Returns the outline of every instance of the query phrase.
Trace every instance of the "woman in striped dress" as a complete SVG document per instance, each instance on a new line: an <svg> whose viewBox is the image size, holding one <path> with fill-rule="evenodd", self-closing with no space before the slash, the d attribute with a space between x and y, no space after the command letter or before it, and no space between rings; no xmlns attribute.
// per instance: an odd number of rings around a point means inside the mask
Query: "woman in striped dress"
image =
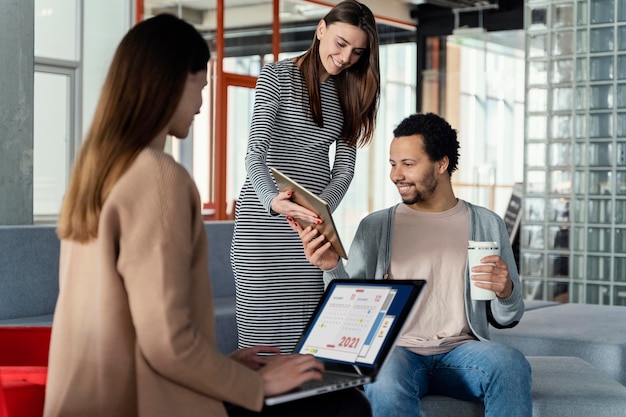
<svg viewBox="0 0 626 417"><path fill-rule="evenodd" d="M378 52L379 42L374 17L367 7L355 0L346 0L336 5L318 24L312 45L302 56L265 65L258 78L246 160L247 177L239 195L236 207L235 228L231 250L231 259L236 285L237 324L240 348L260 344L278 346L284 352L292 351L323 290L322 272L306 260L299 237L286 222L286 216L314 222L319 220L314 213L292 202L287 192L279 192L268 167L275 167L327 201L333 211L338 207L352 180L357 147L366 145L372 139L380 91ZM334 159L331 164L329 151L335 145Z"/></svg>

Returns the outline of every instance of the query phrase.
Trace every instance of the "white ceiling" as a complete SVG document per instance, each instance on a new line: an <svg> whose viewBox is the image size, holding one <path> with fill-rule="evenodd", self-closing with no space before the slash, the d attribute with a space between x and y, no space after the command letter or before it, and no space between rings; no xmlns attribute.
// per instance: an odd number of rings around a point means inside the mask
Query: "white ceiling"
<svg viewBox="0 0 626 417"><path fill-rule="evenodd" d="M157 0L144 0L144 4L146 8L154 6L164 7L165 6L177 6L181 4L185 7L206 10L215 9L216 5L216 0L183 0L179 1ZM249 5L259 4L260 3L271 4L272 0L225 0L227 7L239 7Z"/></svg>
<svg viewBox="0 0 626 417"><path fill-rule="evenodd" d="M165 9L182 17L194 24L200 29L210 30L214 29L216 18L216 0L144 0L145 18ZM225 9L224 18L226 27L237 28L252 27L271 24L272 18L272 0L225 0ZM288 23L309 20L319 19L325 15L330 7L300 0L282 0L280 4L280 14L281 22ZM377 17L387 18L400 25L414 26L414 22L410 16L411 0L369 0L364 1ZM329 4L337 4L339 0L328 0Z"/></svg>
<svg viewBox="0 0 626 417"><path fill-rule="evenodd" d="M406 30L413 31L416 23L411 16L410 10L420 4L427 3L444 7L451 7L456 3L459 8L468 7L489 7L488 5L498 4L498 0L362 0L373 12L379 19L383 18L384 23ZM145 18L150 16L166 9L170 12L181 16L201 30L207 32L215 30L216 20L216 8L217 0L144 0ZM224 0L225 6L225 26L231 29L241 29L267 27L272 25L272 12L273 4L272 0ZM330 7L303 0L280 0L280 15L281 23L311 22L320 19L326 14ZM515 47L520 43L511 33L494 34L493 41ZM329 4L335 4L342 0L323 0ZM498 36L504 38L499 40Z"/></svg>

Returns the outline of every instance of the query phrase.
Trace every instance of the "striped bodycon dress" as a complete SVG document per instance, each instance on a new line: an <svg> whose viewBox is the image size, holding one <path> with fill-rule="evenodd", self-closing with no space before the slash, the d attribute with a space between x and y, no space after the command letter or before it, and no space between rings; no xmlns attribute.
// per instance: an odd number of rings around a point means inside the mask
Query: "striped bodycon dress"
<svg viewBox="0 0 626 417"><path fill-rule="evenodd" d="M279 192L267 166L271 166L280 170L326 200L332 209L336 209L346 192L353 177L356 149L338 140L342 129L343 117L332 77L320 85L323 114L323 128L318 127L311 119L308 96L302 75L293 61L283 60L263 66L257 81L254 107L245 163L247 176L236 203L235 226L231 250L231 261L235 278L237 328L240 348L261 345L279 346L284 354L292 351L323 290L322 272L306 260L299 237L289 226L284 216L271 211L270 203ZM332 167L328 150L336 143Z"/></svg>

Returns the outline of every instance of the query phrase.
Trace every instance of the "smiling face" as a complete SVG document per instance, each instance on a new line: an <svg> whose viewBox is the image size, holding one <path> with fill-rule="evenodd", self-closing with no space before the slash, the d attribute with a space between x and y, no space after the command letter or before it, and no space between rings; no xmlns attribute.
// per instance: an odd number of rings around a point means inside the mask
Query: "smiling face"
<svg viewBox="0 0 626 417"><path fill-rule="evenodd" d="M432 161L424 150L422 135L413 135L411 136L403 136L394 138L391 143L389 160L391 165L390 178L397 187L403 202L408 205L417 207L424 203L428 204L433 200L442 179L447 173L447 158L445 157L440 161Z"/></svg>
<svg viewBox="0 0 626 417"><path fill-rule="evenodd" d="M337 22L327 25L325 21L321 20L317 27L316 36L320 40L319 47L319 52L322 68L320 68L320 77L322 82L326 80L329 76L335 75L355 64L361 57L367 49L368 45L368 39L365 31L356 26L347 23Z"/></svg>
<svg viewBox="0 0 626 417"><path fill-rule="evenodd" d="M200 71L188 75L182 95L178 105L170 121L168 128L168 133L178 138L185 138L188 134L190 126L196 114L200 113L200 108L202 104L202 91L207 84L207 71Z"/></svg>

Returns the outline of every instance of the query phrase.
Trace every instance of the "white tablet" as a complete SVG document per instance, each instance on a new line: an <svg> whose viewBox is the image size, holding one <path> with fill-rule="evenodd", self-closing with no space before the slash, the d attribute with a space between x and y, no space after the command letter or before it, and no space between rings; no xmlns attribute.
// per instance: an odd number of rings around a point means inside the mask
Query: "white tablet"
<svg viewBox="0 0 626 417"><path fill-rule="evenodd" d="M270 169L280 191L292 190L292 200L296 203L316 213L324 222L320 225L312 224L301 219L295 219L303 228L311 225L324 235L327 240L330 241L332 246L339 256L348 260L347 254L342 244L336 229L328 203L292 179L275 168L271 167Z"/></svg>

